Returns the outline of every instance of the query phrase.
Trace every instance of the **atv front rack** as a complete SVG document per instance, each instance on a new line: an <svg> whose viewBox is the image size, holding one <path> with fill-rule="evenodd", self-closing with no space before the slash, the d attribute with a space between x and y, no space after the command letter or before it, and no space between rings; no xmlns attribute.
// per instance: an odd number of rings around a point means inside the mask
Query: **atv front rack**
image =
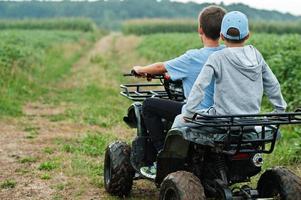
<svg viewBox="0 0 301 200"><path fill-rule="evenodd" d="M147 98L153 97L164 98L168 99L168 95L166 91L165 91L162 83L137 83L135 84L124 84L120 85L120 86L122 90L120 93L123 97L124 96L129 99L135 101L143 101Z"/></svg>
<svg viewBox="0 0 301 200"><path fill-rule="evenodd" d="M279 129L280 125L301 124L301 113L299 109L297 112L281 113L258 114L240 115L224 115L216 116L201 114L196 113L192 118L185 118L186 121L200 126L200 127L213 127L223 131L218 134L223 134L223 140L215 141L216 144L220 144L223 146L222 151L227 154L232 155L239 153L272 153L274 149L276 140L279 133ZM250 139L250 134L257 136ZM261 130L256 132L256 128Z"/></svg>
<svg viewBox="0 0 301 200"><path fill-rule="evenodd" d="M146 74L145 78L149 81L154 79L160 81L160 83L144 83L124 84L120 85L120 86L122 90L120 94L133 101L143 101L147 98L154 97L168 99L176 101L183 102L185 99L183 90L182 81L180 80L173 81L168 74L158 74L156 75ZM124 74L124 76L135 77L142 77L134 71L132 70L130 74Z"/></svg>

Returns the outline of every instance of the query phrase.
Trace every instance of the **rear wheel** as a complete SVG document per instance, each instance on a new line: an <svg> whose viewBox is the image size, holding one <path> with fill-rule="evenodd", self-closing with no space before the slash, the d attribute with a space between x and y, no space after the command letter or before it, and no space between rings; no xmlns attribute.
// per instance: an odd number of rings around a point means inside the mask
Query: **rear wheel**
<svg viewBox="0 0 301 200"><path fill-rule="evenodd" d="M122 197L129 195L132 188L133 182L134 171L131 165L130 160L130 153L131 151L130 146L123 142L118 141L113 143L108 146L105 153L104 172L104 179L105 187L106 191L113 195L116 195Z"/></svg>
<svg viewBox="0 0 301 200"><path fill-rule="evenodd" d="M282 167L277 167L275 168L269 169L264 172L259 179L257 188L260 196L262 198L271 198L285 200L301 200L301 181L300 177L299 177L287 169Z"/></svg>
<svg viewBox="0 0 301 200"><path fill-rule="evenodd" d="M160 200L205 200L206 198L204 193L204 189L200 181L196 176L191 173L184 171L179 171L170 174L164 179L161 185L160 192Z"/></svg>

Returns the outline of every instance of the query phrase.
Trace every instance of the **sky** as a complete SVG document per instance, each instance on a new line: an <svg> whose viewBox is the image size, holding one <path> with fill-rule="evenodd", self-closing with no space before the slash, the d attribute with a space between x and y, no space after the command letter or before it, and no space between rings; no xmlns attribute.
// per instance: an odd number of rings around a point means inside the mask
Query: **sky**
<svg viewBox="0 0 301 200"><path fill-rule="evenodd" d="M275 10L285 13L286 12L288 12L292 14L301 16L301 1L299 0L174 0L172 1L184 2L188 2L190 1L200 3L208 2L209 3L219 3L223 1L226 5L233 3L242 3L258 9Z"/></svg>

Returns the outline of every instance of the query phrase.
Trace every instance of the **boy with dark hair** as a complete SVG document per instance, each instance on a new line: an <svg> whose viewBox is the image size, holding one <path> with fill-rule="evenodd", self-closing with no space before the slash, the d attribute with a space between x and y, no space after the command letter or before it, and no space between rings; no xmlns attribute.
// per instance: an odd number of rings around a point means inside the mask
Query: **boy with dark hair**
<svg viewBox="0 0 301 200"><path fill-rule="evenodd" d="M242 12L234 11L225 15L222 22L221 33L221 37L224 41L227 48L212 54L208 59L197 79L192 89L181 115L178 115L172 127L190 126L194 126L184 121L183 117L191 118L196 112L202 112L211 115L251 114L259 114L263 93L265 92L275 109L275 112L284 112L287 105L281 93L280 85L277 79L258 50L251 45L244 45L249 36L248 19ZM215 78L215 83L214 104L210 109L204 110L199 110L197 106L205 97L205 89L210 83Z"/></svg>
<svg viewBox="0 0 301 200"><path fill-rule="evenodd" d="M182 80L183 85L184 95L187 98L196 79L208 57L214 52L222 49L225 47L219 45L220 30L221 24L225 11L223 8L216 6L210 6L205 8L200 12L198 20L199 25L198 28L198 32L204 47L200 49L195 49L187 51L186 53L174 59L164 62L160 62L145 66L136 66L132 68L136 73L143 76L147 74L159 74L168 73L172 80ZM164 130L162 119L163 118L169 121L173 122L176 116L181 113L183 103L169 100L154 98L148 98L143 103L142 112L144 121L146 128L150 135L154 146L158 152L163 148L164 140L165 139ZM214 81L209 85L205 92L205 99L196 106L200 109L205 109L213 105ZM153 165L152 167L145 167L141 168L141 173L150 178L155 178L156 170Z"/></svg>

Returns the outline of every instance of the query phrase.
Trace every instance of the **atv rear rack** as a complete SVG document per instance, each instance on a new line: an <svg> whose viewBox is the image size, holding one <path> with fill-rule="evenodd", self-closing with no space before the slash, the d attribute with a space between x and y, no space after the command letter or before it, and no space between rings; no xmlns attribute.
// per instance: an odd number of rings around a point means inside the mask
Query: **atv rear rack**
<svg viewBox="0 0 301 200"><path fill-rule="evenodd" d="M194 118L186 118L187 121L201 126L213 127L217 127L250 126L255 126L274 125L301 124L301 111L296 112L278 113L257 114L235 115L218 115L220 116L201 114L197 113L192 117Z"/></svg>
<svg viewBox="0 0 301 200"><path fill-rule="evenodd" d="M222 144L223 148L223 152L230 155L234 155L238 153L272 153L274 149L276 140L279 133L279 129L280 125L301 124L301 113L299 109L297 112L279 113L259 114L237 115L225 115L215 116L203 114L196 113L192 118L185 118L186 121L195 124L199 125L201 127L212 127L221 129L226 130L219 134L225 134L224 140L220 141L214 141L218 144ZM248 138L247 135L251 133L257 133L256 138ZM256 127L261 129L260 133L256 132ZM268 149L267 146L268 144L270 144Z"/></svg>

